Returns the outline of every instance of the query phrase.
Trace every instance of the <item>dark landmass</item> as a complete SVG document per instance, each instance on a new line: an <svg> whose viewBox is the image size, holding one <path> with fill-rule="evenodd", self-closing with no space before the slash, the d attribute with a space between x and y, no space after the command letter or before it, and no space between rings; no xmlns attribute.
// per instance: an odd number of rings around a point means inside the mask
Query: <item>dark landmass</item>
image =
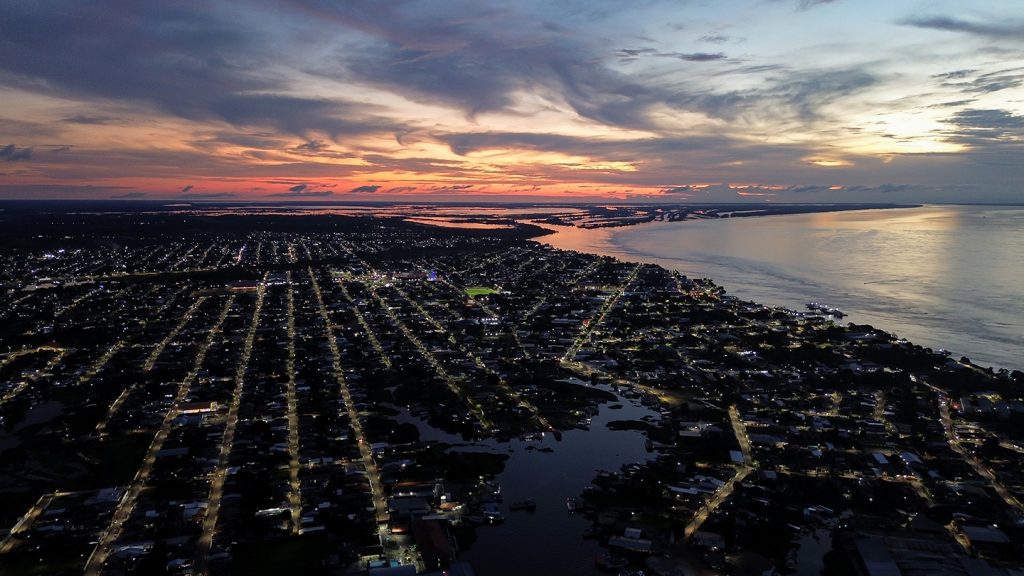
<svg viewBox="0 0 1024 576"><path fill-rule="evenodd" d="M445 203L419 204L324 202L280 202L276 203L230 202L195 203L142 201L6 201L0 204L0 245L42 247L123 239L158 242L184 235L201 235L213 232L243 234L252 230L271 232L368 232L401 222L406 218L425 218L453 224L475 224L498 227L485 229L451 228L411 222L403 225L427 231L434 236L508 238L530 238L552 233L545 225L591 228L630 226L655 221L678 221L874 209L910 208L918 205L886 204L676 204L624 205L496 203L490 206L497 215L480 216L477 209L461 213L460 209L479 208L478 204Z"/></svg>
<svg viewBox="0 0 1024 576"><path fill-rule="evenodd" d="M463 230L410 223L397 216L223 213L223 206L179 213L146 209L96 215L24 202L0 212L0 499L0 574L115 574L365 573L375 561L448 566L510 510L499 481L513 446L544 452L544 463L569 458L561 434L585 434L602 408L623 410L607 428L645 440L649 459L594 473L593 484L565 505L592 523L584 534L565 534L568 543L586 535L610 551L600 562L664 574L696 566L736 573L793 570L812 533L824 538L821 553L829 573L853 573L867 559L906 564L922 548L943 571L967 565L1008 576L1024 562L1024 371L993 370L818 311L800 312L738 300L710 280L688 278L656 266L552 249L529 240L537 231L516 221L512 228ZM640 212L573 207L588 214L579 224L635 220ZM625 413L640 406L650 415L640 419Z"/></svg>

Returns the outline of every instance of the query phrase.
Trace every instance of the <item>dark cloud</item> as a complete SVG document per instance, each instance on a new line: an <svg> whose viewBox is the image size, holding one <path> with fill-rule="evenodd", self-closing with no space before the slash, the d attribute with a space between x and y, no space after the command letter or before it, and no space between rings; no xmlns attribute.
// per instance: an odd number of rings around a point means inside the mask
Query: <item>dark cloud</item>
<svg viewBox="0 0 1024 576"><path fill-rule="evenodd" d="M360 158L377 169L384 171L416 173L428 172L435 174L449 174L456 175L465 169L465 163L443 159L417 157L399 158L378 154L365 154Z"/></svg>
<svg viewBox="0 0 1024 576"><path fill-rule="evenodd" d="M564 167L554 163L540 163L516 167L517 180L508 184L567 182L582 184L649 188L669 191L668 195L677 198L698 197L708 201L742 201L753 198L752 194L776 194L777 201L788 196L793 202L842 201L854 202L878 200L880 193L888 193L886 201L956 201L956 190L950 187L972 184L985 179L994 164L999 164L1000 183L978 193L983 197L1011 200L1019 197L1019 188L1011 183L1024 180L1019 151L1011 141L993 141L1000 146L975 144L971 153L943 154L895 154L887 157L847 155L836 158L846 163L838 166L825 167L808 162L807 158L822 157L822 151L799 144L774 144L735 139L722 135L611 140L548 134L486 132L439 135L439 140L448 144L457 155L507 149L559 153L593 159L600 166L615 162L628 163L631 169L588 169L584 166ZM737 187L715 191L678 181L682 173L690 183L713 182L724 174L737 181L771 183L759 189ZM879 188L887 181L893 185L919 183L918 187L901 192L891 187ZM837 192L830 183L849 187ZM793 184L818 187L797 190ZM950 139L955 132L950 125Z"/></svg>
<svg viewBox="0 0 1024 576"><path fill-rule="evenodd" d="M463 192L473 190L477 186L470 184L453 184L451 185L440 185L431 187L430 190L434 192Z"/></svg>
<svg viewBox="0 0 1024 576"><path fill-rule="evenodd" d="M193 190L194 186L195 185L190 184L185 186L181 189L182 194L183 193L187 193Z"/></svg>
<svg viewBox="0 0 1024 576"><path fill-rule="evenodd" d="M995 92L1024 85L1024 67L1016 67L980 74L972 78L977 70L960 70L952 72L934 75L931 77L942 80L940 86L957 89L966 94L982 94Z"/></svg>
<svg viewBox="0 0 1024 576"><path fill-rule="evenodd" d="M995 109L972 109L959 112L954 116L952 123L963 126L967 126L997 131L1002 135L1008 130L1018 134L1024 126L1024 117L1005 110Z"/></svg>
<svg viewBox="0 0 1024 576"><path fill-rule="evenodd" d="M786 112L785 78L742 93L706 93L699 87L648 82L645 78L628 76L610 66L605 39L578 33L567 22L582 25L615 16L618 6L612 2L535 11L467 2L454 7L402 1L384 3L356 0L340 4L311 0L282 0L280 15L336 32L349 43L333 57L307 66L301 71L393 91L409 99L453 106L472 116L482 112L514 110L521 92L535 93L594 121L627 128L658 130L660 121L654 112L669 107L733 120L741 108L759 108L761 114ZM268 72L288 48L268 41L257 19L240 19L220 6L201 4L202 10L180 4L123 2L116 11L108 5L62 0L42 0L8 6L0 26L0 41L5 58L0 59L0 76L25 89L39 90L41 86L61 96L98 97L145 104L188 120L225 122L244 129L270 129L307 139L292 150L305 154L329 154L318 134L333 138L370 133L406 134L410 127L384 117L374 105L334 99L294 95L294 83ZM658 52L651 48L627 48L612 57L629 58L651 55L697 63L729 60L719 52ZM802 118L816 117L818 102L831 103L839 92L818 100L809 85L792 100ZM261 153L249 156L268 161L290 145L260 146ZM728 37L708 35L703 40L719 44ZM218 139L203 144L214 148Z"/></svg>
<svg viewBox="0 0 1024 576"><path fill-rule="evenodd" d="M683 60L693 62L705 62L709 61L722 60L727 58L725 54L721 53L708 53L699 52L695 53L669 53L665 55Z"/></svg>
<svg viewBox="0 0 1024 576"><path fill-rule="evenodd" d="M653 55L658 53L655 49L651 48L624 48L619 50L619 55L626 58L641 56L646 55Z"/></svg>
<svg viewBox="0 0 1024 576"><path fill-rule="evenodd" d="M762 115L771 114L776 119L791 117L803 121L811 121L821 117L821 110L829 105L858 93L877 84L878 80L874 75L863 69L794 71L776 78L765 79L764 86L753 90L724 92L681 93L674 96L669 102L678 107L698 110L715 117L734 119L746 114Z"/></svg>
<svg viewBox="0 0 1024 576"><path fill-rule="evenodd" d="M344 152L332 150L330 144L322 140L315 139L286 149L288 152L297 153L306 156L319 158L342 159L347 159L358 158L357 154L350 152Z"/></svg>
<svg viewBox="0 0 1024 576"><path fill-rule="evenodd" d="M285 198L321 197L332 196L335 192L328 190L303 190L299 192L287 192L277 193L266 195L270 197Z"/></svg>
<svg viewBox="0 0 1024 576"><path fill-rule="evenodd" d="M983 93L989 93L1011 88L1015 88L1024 85L1024 67L1007 69L991 72L979 75L965 90L966 92Z"/></svg>
<svg viewBox="0 0 1024 576"><path fill-rule="evenodd" d="M677 194L688 195L699 191L699 188L689 185L681 185L662 189L661 192L665 194Z"/></svg>
<svg viewBox="0 0 1024 576"><path fill-rule="evenodd" d="M726 46L743 40L720 32L742 34L748 23L687 19L688 29L675 37L700 44L662 44L644 34L664 33L684 16L669 4L646 6L640 18L622 18L622 3L605 0L548 3L543 7L456 0L441 5L410 0L284 0L240 6L233 3L40 0L5 3L0 25L0 83L6 90L42 93L78 104L40 120L0 118L0 133L36 149L0 148L0 158L34 154L31 169L51 181L107 181L112 175L165 181L159 189L174 190L186 181L232 178L246 191L257 180L281 198L331 194L317 179L376 183L386 171L412 182L493 182L498 187L601 185L606 190L643 186L680 195L697 192L677 182L719 182L726 174L737 182L813 183L808 189L785 192L813 197L823 176L896 182L929 179L986 177L972 161L1011 163L1019 149L1014 113L976 110L950 117L941 136L964 145L966 153L899 155L864 159L847 150L849 165L830 168L809 165L805 158L827 156L808 142L842 153L843 138L861 128L873 136L882 128L838 125L847 99L863 104L860 94L883 80L898 88L897 60L910 66L928 54L878 56L878 48L838 44L850 61L872 62L838 69L807 69L815 54L780 65L770 41L766 53L735 55ZM1009 32L1021 28L1019 19L981 23L963 19L921 18L904 24L976 34L993 40L981 53L964 46L964 63L984 70L951 70L930 80L944 89L878 106L938 106L949 114L972 105L972 97L987 93L1008 94L1022 86L1022 71L997 70L994 60L1015 61L1007 51L1019 46ZM186 148L145 142L79 147L73 155L48 154L52 148L37 142L64 142L76 124L139 126L166 121L162 114L187 119L172 128L194 130ZM615 128L642 130L651 137L617 140L544 134L487 131L485 112L527 113L536 105L579 116L580 124L603 124L601 135L635 133ZM440 142L462 156L483 150L548 151L586 159L526 160L510 166L482 158L430 158L427 145ZM453 133L446 114L390 119L385 114L410 115L401 99L447 106L481 122L480 133ZM772 12L818 8L828 0L773 0ZM677 112L706 116L715 121L684 132ZM426 184L365 192L436 192ZM804 45L830 39L813 30L798 39ZM618 64L641 59L660 59L632 67ZM380 98L366 87L393 93L394 98ZM471 184L446 187L456 197ZM999 182L1010 180L1018 171L999 172ZM325 162L330 158L359 158L359 162ZM757 1L749 14L757 16L765 3ZM929 168L956 165L942 173Z"/></svg>
<svg viewBox="0 0 1024 576"><path fill-rule="evenodd" d="M797 7L801 10L808 10L817 6L833 3L839 0L798 0Z"/></svg>
<svg viewBox="0 0 1024 576"><path fill-rule="evenodd" d="M136 192L129 192L110 196L111 199L138 199L147 197L148 193L135 191Z"/></svg>
<svg viewBox="0 0 1024 576"><path fill-rule="evenodd" d="M9 144L0 148L0 158L8 162L12 162L31 159L32 153L32 148L18 148L13 144Z"/></svg>
<svg viewBox="0 0 1024 576"><path fill-rule="evenodd" d="M397 187L389 188L383 192L390 194L401 194L410 193L418 190L418 186L401 186Z"/></svg>
<svg viewBox="0 0 1024 576"><path fill-rule="evenodd" d="M1024 21L1006 21L997 23L989 22L973 22L956 18L943 16L925 16L906 19L901 24L922 28L956 32L961 32L993 39L1014 41L1019 42L1024 41Z"/></svg>
<svg viewBox="0 0 1024 576"><path fill-rule="evenodd" d="M263 36L212 5L118 2L117 8L107 3L44 0L5 5L0 25L0 78L21 88L65 96L98 97L151 105L171 114L192 120L218 120L241 126L269 127L301 136L323 132L335 138L342 135L394 130L390 122L375 116L373 107L344 101L280 95L294 88L285 81L264 73L268 60L275 58ZM96 123L100 117L69 117L70 122Z"/></svg>
<svg viewBox="0 0 1024 576"><path fill-rule="evenodd" d="M793 178L795 174L810 172L804 160L812 151L798 145L773 144L733 139L723 135L712 135L610 140L549 134L491 132L452 134L438 136L456 154L464 155L479 151L508 149L558 153L591 159L598 164L593 169L586 165L566 166L549 162L517 167L517 175L547 182L567 181L639 186L672 187L663 185L677 179L681 172L696 180L719 177L724 173L747 179L778 179ZM608 163L623 163L624 169L618 169Z"/></svg>
<svg viewBox="0 0 1024 576"><path fill-rule="evenodd" d="M760 65L756 65L742 66L719 71L718 70L717 75L762 75L771 72L780 72L789 71L786 66L779 64L764 64Z"/></svg>
<svg viewBox="0 0 1024 576"><path fill-rule="evenodd" d="M785 191L797 194L819 193L824 192L830 189L829 187L813 185L801 185L797 186L786 187Z"/></svg>
<svg viewBox="0 0 1024 576"><path fill-rule="evenodd" d="M606 48L596 39L571 33L539 12L518 13L512 8L494 9L471 2L457 6L397 2L382 8L378 2L350 2L339 6L314 1L291 0L291 4L327 21L358 30L368 37L364 46L340 54L337 67L320 72L331 77L343 75L378 88L397 92L413 100L452 106L472 117L484 112L513 110L521 92L530 92L564 103L583 117L610 124L652 129L649 109L665 99L645 85L609 68L601 60ZM460 15L452 19L453 9Z"/></svg>
<svg viewBox="0 0 1024 576"><path fill-rule="evenodd" d="M876 186L852 186L844 189L852 192L863 191L881 194L893 194L904 193L919 189L922 187L905 184L883 184Z"/></svg>
<svg viewBox="0 0 1024 576"><path fill-rule="evenodd" d="M129 189L123 186L79 185L57 184L0 184L0 198L17 199L71 198L101 198Z"/></svg>
<svg viewBox="0 0 1024 576"><path fill-rule="evenodd" d="M877 185L801 185L779 186L755 185L737 185L725 183L710 185L682 185L665 188L660 191L664 195L679 195L691 200L696 199L703 201L731 201L744 200L763 201L769 199L775 202L788 200L793 201L809 201L809 196L835 201L845 201L868 200L879 195L898 194L927 191L927 187L906 184L888 183Z"/></svg>
<svg viewBox="0 0 1024 576"><path fill-rule="evenodd" d="M317 152L329 147L328 144L321 140L311 140L307 142L299 145L294 148L297 151Z"/></svg>
<svg viewBox="0 0 1024 576"><path fill-rule="evenodd" d="M729 41L731 38L730 36L721 34L710 34L702 36L698 40L705 43L718 44L723 44Z"/></svg>
<svg viewBox="0 0 1024 576"><path fill-rule="evenodd" d="M962 69L944 73L935 74L930 77L947 80L955 80L967 78L977 71L973 69Z"/></svg>
<svg viewBox="0 0 1024 576"><path fill-rule="evenodd" d="M950 135L950 139L957 142L970 145L980 145L1001 142L1014 144L1024 148L1024 115L1017 115L1009 111L998 109L967 109L956 113L946 121L955 128Z"/></svg>
<svg viewBox="0 0 1024 576"><path fill-rule="evenodd" d="M928 108L948 108L964 106L975 102L974 98L967 100L960 100L952 101L929 105Z"/></svg>
<svg viewBox="0 0 1024 576"><path fill-rule="evenodd" d="M62 122L68 123L88 125L104 125L110 123L113 119L103 116L75 115L62 118Z"/></svg>
<svg viewBox="0 0 1024 576"><path fill-rule="evenodd" d="M330 17L368 33L376 39L375 45L347 56L347 69L360 80L388 89L396 89L418 100L444 103L456 106L471 114L510 108L514 103L513 94L520 89L540 87L553 80L553 68L563 66L562 58L554 54L549 44L558 42L553 36L542 31L535 32L544 39L532 46L525 45L513 50L514 39L506 35L496 35L480 26L479 9L470 8L457 19L450 18L450 7L439 10L404 10L396 4L383 11L374 3L353 3L330 11ZM528 73L532 66L537 75L531 79Z"/></svg>
<svg viewBox="0 0 1024 576"><path fill-rule="evenodd" d="M321 184L311 185L307 183L301 183L290 186L287 191L267 195L271 197L288 198L315 197L324 197L334 195L333 191L320 189L318 190L313 188L327 188L335 186L333 184ZM286 184L290 184L290 181L272 181L269 183Z"/></svg>
<svg viewBox="0 0 1024 576"><path fill-rule="evenodd" d="M700 52L692 53L670 52L664 52L658 51L652 48L627 48L618 50L619 61L625 63L634 61L643 56L670 58L693 62L705 62L728 59L724 53L710 53Z"/></svg>
<svg viewBox="0 0 1024 576"><path fill-rule="evenodd" d="M649 157L663 157L668 153L684 153L697 150L720 149L739 147L740 143L729 138L716 136L697 136L682 138L655 138L631 140L601 140L554 134L487 132L440 135L439 140L447 144L454 153L463 156L476 151L492 149L514 149L551 152L562 152L568 154L597 157L614 161L634 161Z"/></svg>
<svg viewBox="0 0 1024 576"><path fill-rule="evenodd" d="M881 195L905 193L921 190L921 186L891 183L876 185L855 185L845 186L823 185L801 185L789 186L773 190L778 195L794 194L799 195L830 195L839 199L845 196L856 195L862 198L872 195Z"/></svg>
<svg viewBox="0 0 1024 576"><path fill-rule="evenodd" d="M367 106L324 99L303 98L290 96L274 95L229 94L205 103L206 109L194 111L195 119L204 119L210 116L221 119L238 126L269 126L288 133L304 136L316 133L325 133L335 138L345 135L361 134L379 131L392 131L395 127L390 121L373 117Z"/></svg>
<svg viewBox="0 0 1024 576"><path fill-rule="evenodd" d="M660 193L664 197L677 197L682 200L700 203L711 202L747 203L770 201L778 193L777 189L760 186L736 186L724 183L709 185L679 185L663 188Z"/></svg>
<svg viewBox="0 0 1024 576"><path fill-rule="evenodd" d="M380 185L363 185L352 189L348 192L353 193L374 193L378 191L381 187Z"/></svg>
<svg viewBox="0 0 1024 576"><path fill-rule="evenodd" d="M957 155L960 162L970 162L978 173L978 177L994 180L997 186L1001 183L1011 191L1003 198L1016 202L1020 201L1020 182L1024 182L1024 134L1024 116L1002 109L965 109L957 112L945 121L950 128L944 132L946 140L966 147Z"/></svg>
<svg viewBox="0 0 1024 576"><path fill-rule="evenodd" d="M232 198L237 196L237 194L232 192L220 192L200 193L192 193L178 194L176 198L196 200L206 200L219 199Z"/></svg>

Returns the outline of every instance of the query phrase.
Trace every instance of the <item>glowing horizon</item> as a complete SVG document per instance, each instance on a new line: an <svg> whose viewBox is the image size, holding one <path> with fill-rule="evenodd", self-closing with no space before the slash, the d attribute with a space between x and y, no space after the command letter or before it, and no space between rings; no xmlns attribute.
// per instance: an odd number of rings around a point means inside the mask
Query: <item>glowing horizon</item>
<svg viewBox="0 0 1024 576"><path fill-rule="evenodd" d="M344 2L288 0L229 3L87 3L53 0L9 5L0 28L0 198L135 198L192 200L435 200L537 197L538 201L574 199L817 202L1024 202L1024 21L1014 0L930 2L927 9L878 0L753 0L715 3L655 2L623 11L620 3Z"/></svg>

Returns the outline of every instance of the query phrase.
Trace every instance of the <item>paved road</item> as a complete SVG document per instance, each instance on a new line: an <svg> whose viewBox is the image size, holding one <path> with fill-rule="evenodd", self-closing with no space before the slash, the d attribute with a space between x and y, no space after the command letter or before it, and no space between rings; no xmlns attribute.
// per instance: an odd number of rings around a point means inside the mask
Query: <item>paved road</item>
<svg viewBox="0 0 1024 576"><path fill-rule="evenodd" d="M755 469L750 442L744 425L735 405L729 407L728 411L731 423L743 456L744 462L737 467L735 475L720 488L714 494L698 511L685 529L684 538L689 539L703 524L714 510L727 500L732 494L736 485L741 482Z"/></svg>
<svg viewBox="0 0 1024 576"><path fill-rule="evenodd" d="M257 298L252 317L235 374L235 384L227 416L216 467L210 482L210 492L208 498L208 506L202 527L202 531L197 543L193 564L193 575L204 576L208 571L208 562L219 514L235 432L237 426L239 410L249 361L253 347L265 295L265 284L261 284L257 293Z"/></svg>
<svg viewBox="0 0 1024 576"><path fill-rule="evenodd" d="M156 458L170 432L174 419L177 415L177 406L184 401L205 359L206 354L214 339L219 332L234 302L234 296L230 296L226 301L220 315L209 331L207 337L198 350L191 370L181 382L174 400L165 415L160 429L156 432L142 463L115 511L107 528L102 534L95 548L85 564L85 576L97 576L102 573L103 567L114 543L120 535L124 524L130 517L138 498L145 486Z"/></svg>

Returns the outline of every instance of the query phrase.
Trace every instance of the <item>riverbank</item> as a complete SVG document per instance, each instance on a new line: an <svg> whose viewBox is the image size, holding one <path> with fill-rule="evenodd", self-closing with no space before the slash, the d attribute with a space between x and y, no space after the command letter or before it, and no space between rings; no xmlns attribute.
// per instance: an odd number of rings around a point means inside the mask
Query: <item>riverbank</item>
<svg viewBox="0 0 1024 576"><path fill-rule="evenodd" d="M625 260L657 264L693 277L709 277L740 298L802 310L808 301L823 302L848 314L844 321L871 324L928 347L949 349L956 357L967 356L979 364L1016 369L1024 348L1024 209L1015 207L969 206L926 206L915 208L856 211L679 222L655 222L626 228L598 229L557 228L555 233L536 240L557 248L611 256Z"/></svg>

